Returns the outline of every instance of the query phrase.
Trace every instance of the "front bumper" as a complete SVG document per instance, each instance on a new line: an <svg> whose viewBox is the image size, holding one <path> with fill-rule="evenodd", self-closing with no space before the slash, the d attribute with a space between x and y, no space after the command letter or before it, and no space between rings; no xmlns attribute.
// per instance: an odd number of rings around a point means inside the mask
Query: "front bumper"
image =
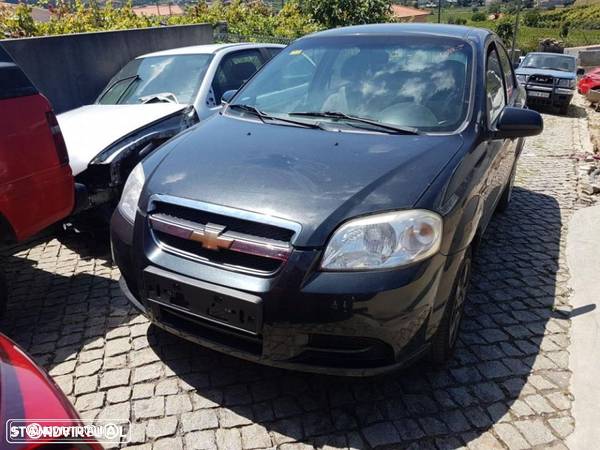
<svg viewBox="0 0 600 450"><path fill-rule="evenodd" d="M165 253L144 239L144 226L139 217L133 235L130 225L117 210L112 218L111 239L114 259L122 272L121 287L131 303L159 327L179 336L217 351L248 360L277 367L317 373L350 376L370 376L396 370L422 355L428 348L429 340L437 328L463 253L449 257L439 254L424 262L400 270L356 273L319 272L313 269L321 256L318 250L295 250L286 265L275 274L267 277L233 272L226 269L207 266ZM249 301L246 316L254 314L255 325L250 326L216 315L212 309L215 302L224 302L221 311L240 313L239 299Z"/></svg>
<svg viewBox="0 0 600 450"><path fill-rule="evenodd" d="M527 106L540 106L559 107L570 104L571 101L574 94L574 89L538 85L530 84L526 84L525 87L527 94Z"/></svg>

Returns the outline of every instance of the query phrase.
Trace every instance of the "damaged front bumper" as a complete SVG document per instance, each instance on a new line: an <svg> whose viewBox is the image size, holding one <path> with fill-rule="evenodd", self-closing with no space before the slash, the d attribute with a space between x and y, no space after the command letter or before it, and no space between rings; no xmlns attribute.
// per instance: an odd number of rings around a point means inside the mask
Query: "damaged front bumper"
<svg viewBox="0 0 600 450"><path fill-rule="evenodd" d="M106 221L110 221L110 216L119 199L124 185L131 171L143 158L154 151L164 143L184 130L196 124L199 120L194 108L190 106L186 108L125 136L105 149L92 159L86 169L75 177L76 187L76 199L75 214L88 210L104 207L106 211Z"/></svg>

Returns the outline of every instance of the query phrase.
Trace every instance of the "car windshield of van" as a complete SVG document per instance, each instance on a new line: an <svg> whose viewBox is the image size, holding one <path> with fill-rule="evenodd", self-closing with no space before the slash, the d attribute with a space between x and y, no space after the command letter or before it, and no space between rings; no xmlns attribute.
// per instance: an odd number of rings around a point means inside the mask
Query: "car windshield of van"
<svg viewBox="0 0 600 450"><path fill-rule="evenodd" d="M164 102L186 104L192 103L210 62L213 56L209 54L192 54L188 55L170 55L138 58L131 61L113 77L97 100L97 104L132 104Z"/></svg>
<svg viewBox="0 0 600 450"><path fill-rule="evenodd" d="M284 50L258 73L234 98L227 113L237 115L257 115L258 111L263 117L280 118L314 122L323 126L334 125L344 131L348 128L392 132L399 130L422 132L449 132L457 129L464 121L468 112L472 71L473 48L462 39L410 35L412 36L347 36L312 38L301 40Z"/></svg>
<svg viewBox="0 0 600 450"><path fill-rule="evenodd" d="M529 53L524 59L520 67L525 68L532 68L570 72L575 72L575 59L571 57L554 54L537 54Z"/></svg>

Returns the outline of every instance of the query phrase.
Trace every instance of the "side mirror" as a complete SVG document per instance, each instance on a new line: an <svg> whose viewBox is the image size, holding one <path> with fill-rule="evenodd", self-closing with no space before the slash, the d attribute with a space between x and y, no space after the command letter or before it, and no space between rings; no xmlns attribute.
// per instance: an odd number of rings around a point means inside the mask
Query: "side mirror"
<svg viewBox="0 0 600 450"><path fill-rule="evenodd" d="M237 90L228 90L222 95L221 99L221 103L224 105L229 104L229 103L235 95L237 92Z"/></svg>
<svg viewBox="0 0 600 450"><path fill-rule="evenodd" d="M583 76L585 73L585 69L581 67L579 67L578 69L577 67L576 75L579 76Z"/></svg>
<svg viewBox="0 0 600 450"><path fill-rule="evenodd" d="M496 139L512 139L538 135L543 132L543 120L541 116L538 112L529 109L510 107L505 107L497 121L496 130L493 137Z"/></svg>

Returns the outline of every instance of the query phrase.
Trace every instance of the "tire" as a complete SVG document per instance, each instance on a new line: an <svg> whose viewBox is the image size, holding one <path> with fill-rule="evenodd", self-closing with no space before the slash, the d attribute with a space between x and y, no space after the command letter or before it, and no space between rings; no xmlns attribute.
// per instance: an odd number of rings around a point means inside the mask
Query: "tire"
<svg viewBox="0 0 600 450"><path fill-rule="evenodd" d="M448 301L439 327L432 339L429 357L430 362L438 366L444 365L452 358L456 344L462 320L464 309L466 296L470 280L472 255L471 246L466 251L462 262L457 274L451 296Z"/></svg>
<svg viewBox="0 0 600 450"><path fill-rule="evenodd" d="M512 193L513 189L516 170L516 165L512 171L509 179L504 189L496 207L496 212L503 212L507 210L510 204L512 197Z"/></svg>

